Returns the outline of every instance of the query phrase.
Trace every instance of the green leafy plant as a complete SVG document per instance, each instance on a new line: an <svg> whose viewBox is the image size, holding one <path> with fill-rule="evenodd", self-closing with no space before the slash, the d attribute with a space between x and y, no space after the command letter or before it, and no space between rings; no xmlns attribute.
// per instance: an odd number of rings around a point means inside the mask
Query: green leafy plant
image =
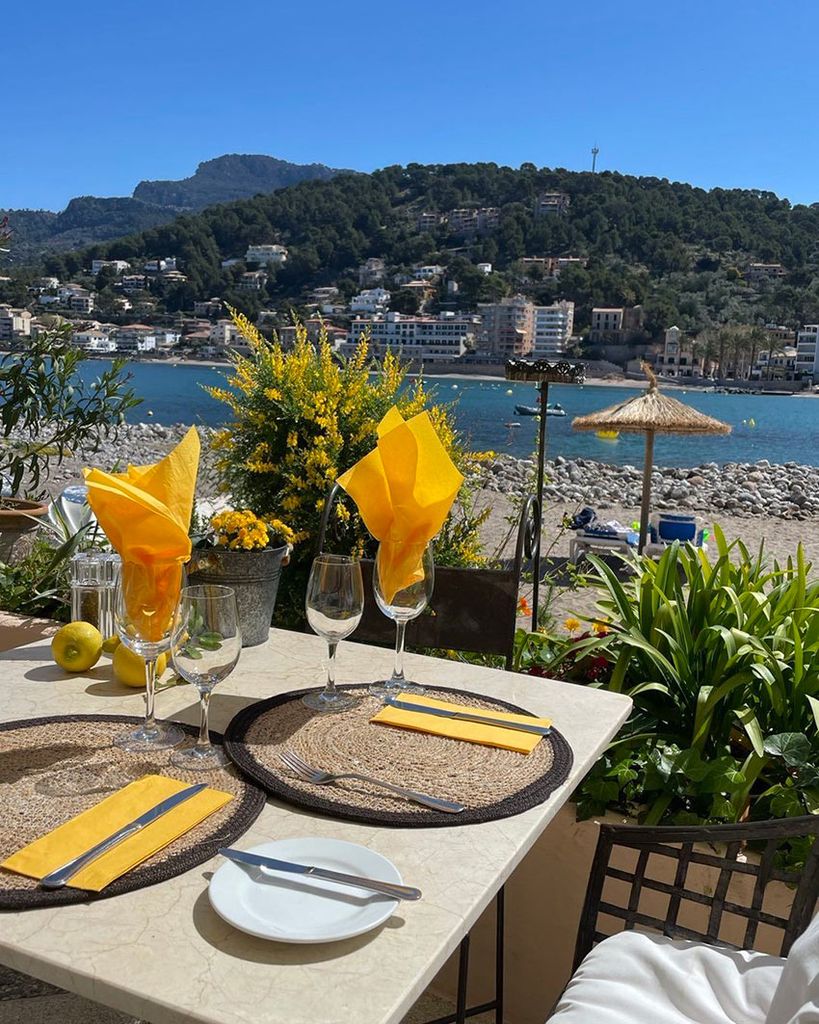
<svg viewBox="0 0 819 1024"><path fill-rule="evenodd" d="M542 642L519 639L519 666L582 681L629 695L635 703L631 717L579 790L580 813L585 816L615 807L648 823L722 821L785 816L819 810L819 582L813 580L801 549L783 564L767 559L762 548L754 555L739 541L729 544L715 527L716 559L691 546L671 545L657 562L645 557L634 562L634 575L624 583L603 561L591 556L593 570L586 582L600 589L598 631L567 638L544 637ZM590 681L587 672L591 663L605 668Z"/></svg>
<svg viewBox="0 0 819 1024"><path fill-rule="evenodd" d="M89 452L96 451L110 431L124 421L125 412L139 403L122 370L124 363L117 360L90 383L83 382L77 371L84 355L70 343L70 324L52 330L43 331L29 341L24 351L7 354L0 362L0 476L15 495L24 483L27 494L38 494L52 459L60 462L65 455L80 447Z"/></svg>

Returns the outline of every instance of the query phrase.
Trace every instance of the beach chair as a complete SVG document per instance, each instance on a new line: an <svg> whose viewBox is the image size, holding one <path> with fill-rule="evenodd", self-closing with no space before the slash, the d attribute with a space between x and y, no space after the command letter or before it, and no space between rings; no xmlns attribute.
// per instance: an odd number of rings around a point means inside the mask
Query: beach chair
<svg viewBox="0 0 819 1024"><path fill-rule="evenodd" d="M619 552L627 554L636 549L639 537L634 530L620 525L601 522L593 508L585 508L573 518L564 521L569 529L574 529L575 533L570 542L569 561L576 564L589 552Z"/></svg>
<svg viewBox="0 0 819 1024"><path fill-rule="evenodd" d="M646 827L602 824L577 937L574 974L548 1022L552 1024L814 1024L819 1020L819 917L814 917L819 890L819 820L811 815L789 819L715 826ZM777 855L783 840L814 838L801 870L781 867ZM791 907L784 917L769 902L770 883L777 883ZM779 955L758 952L761 943ZM621 867L627 857L633 866Z"/></svg>
<svg viewBox="0 0 819 1024"><path fill-rule="evenodd" d="M699 526L700 518L692 514L686 513L661 512L652 514L649 524L649 540L644 549L644 554L650 557L658 557L662 554L666 547L676 541L681 544L692 543L707 550L705 542L705 529Z"/></svg>

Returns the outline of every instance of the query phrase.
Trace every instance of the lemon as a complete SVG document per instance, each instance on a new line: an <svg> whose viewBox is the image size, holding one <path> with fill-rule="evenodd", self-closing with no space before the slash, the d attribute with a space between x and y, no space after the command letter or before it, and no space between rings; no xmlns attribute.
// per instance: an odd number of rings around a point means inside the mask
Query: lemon
<svg viewBox="0 0 819 1024"><path fill-rule="evenodd" d="M70 672L85 672L96 664L102 654L102 638L98 630L91 624L77 620L64 626L52 637L51 650L55 662L64 670Z"/></svg>
<svg viewBox="0 0 819 1024"><path fill-rule="evenodd" d="M113 635L104 640L102 647L103 652L109 654L113 654L120 645L121 641L118 635Z"/></svg>
<svg viewBox="0 0 819 1024"><path fill-rule="evenodd" d="M145 663L143 659L123 644L119 644L116 648L113 655L113 671L117 680L125 685L138 688L145 686ZM156 671L157 679L161 676L167 666L169 654L165 653L158 657Z"/></svg>

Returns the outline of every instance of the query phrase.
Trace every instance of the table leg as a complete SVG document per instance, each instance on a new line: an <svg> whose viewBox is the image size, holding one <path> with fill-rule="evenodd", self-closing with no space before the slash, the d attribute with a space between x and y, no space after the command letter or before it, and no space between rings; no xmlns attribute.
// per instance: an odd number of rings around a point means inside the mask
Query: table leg
<svg viewBox="0 0 819 1024"><path fill-rule="evenodd" d="M466 935L460 944L458 979L455 1013L427 1022L427 1024L465 1024L468 1018L495 1010L495 1024L503 1024L504 973L505 959L505 891L502 886L496 897L496 965L495 998L490 1001L470 1008L466 1006L467 999L470 935Z"/></svg>

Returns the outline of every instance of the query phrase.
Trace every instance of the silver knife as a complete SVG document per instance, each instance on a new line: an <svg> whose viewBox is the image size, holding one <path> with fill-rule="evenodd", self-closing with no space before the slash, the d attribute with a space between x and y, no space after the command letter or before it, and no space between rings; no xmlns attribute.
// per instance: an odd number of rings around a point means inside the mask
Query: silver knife
<svg viewBox="0 0 819 1024"><path fill-rule="evenodd" d="M423 895L419 889L394 883L352 875L320 867L300 864L236 850L231 848L224 848L217 851L223 856L238 863L267 868L278 871L315 877L373 891L400 900L418 900Z"/></svg>
<svg viewBox="0 0 819 1024"><path fill-rule="evenodd" d="M521 731L547 737L552 731L550 726L542 726L537 724L519 723L483 715L474 714L466 711L458 712L440 708L416 704L394 698L385 698L385 705L407 711L497 727L515 731Z"/></svg>
<svg viewBox="0 0 819 1024"><path fill-rule="evenodd" d="M132 835L136 833L172 809L199 793L207 787L207 782L190 786L163 800L124 826L102 841L45 876L40 881L40 885L48 889L62 888L73 876L90 863Z"/></svg>

